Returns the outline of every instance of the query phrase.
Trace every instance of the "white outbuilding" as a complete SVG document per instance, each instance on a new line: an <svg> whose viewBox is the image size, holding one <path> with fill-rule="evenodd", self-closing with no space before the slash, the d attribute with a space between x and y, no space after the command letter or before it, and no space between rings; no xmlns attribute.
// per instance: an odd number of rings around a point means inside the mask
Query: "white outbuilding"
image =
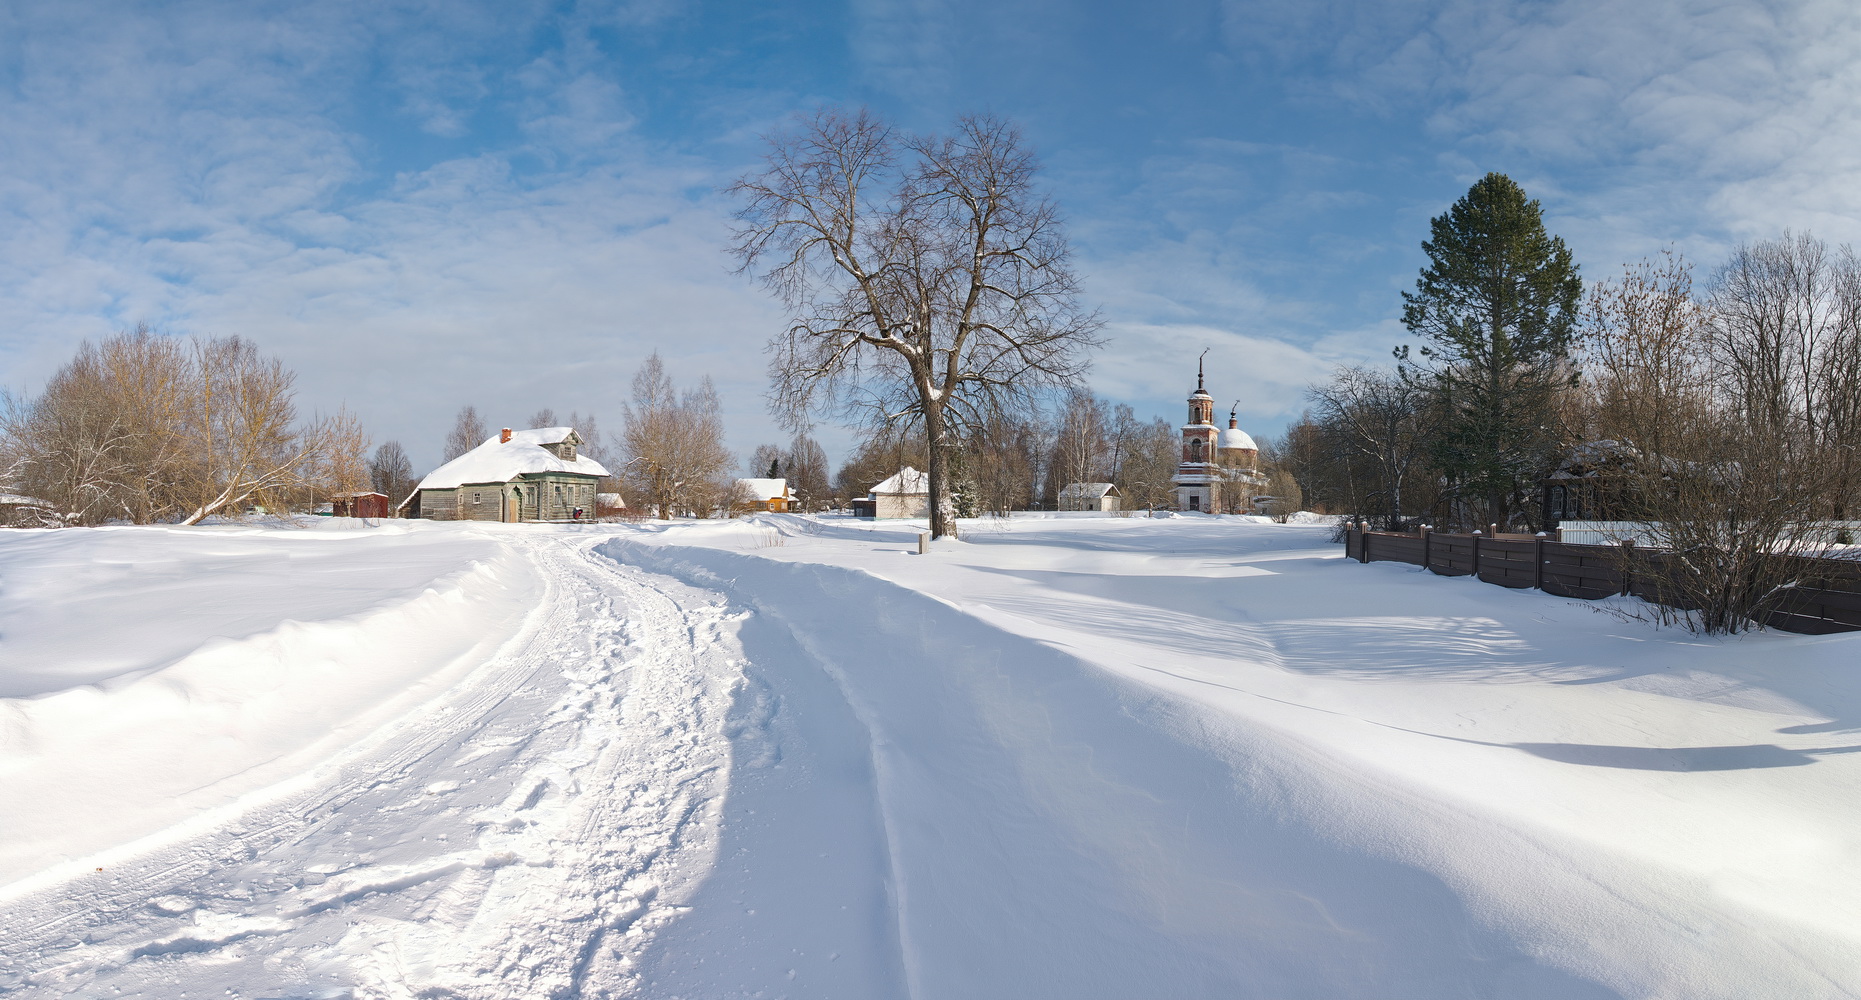
<svg viewBox="0 0 1861 1000"><path fill-rule="evenodd" d="M872 505L874 518L928 518L930 514L930 491L928 474L906 465L899 472L874 486L868 494L868 500Z"/></svg>
<svg viewBox="0 0 1861 1000"><path fill-rule="evenodd" d="M1068 484L1060 489L1057 496L1058 510L1064 511L1118 512L1121 507L1121 493L1114 484L1102 482Z"/></svg>

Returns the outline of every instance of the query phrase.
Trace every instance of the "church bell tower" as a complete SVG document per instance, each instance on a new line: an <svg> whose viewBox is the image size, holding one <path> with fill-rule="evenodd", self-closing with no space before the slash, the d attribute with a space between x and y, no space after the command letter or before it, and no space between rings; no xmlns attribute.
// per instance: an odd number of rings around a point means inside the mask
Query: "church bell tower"
<svg viewBox="0 0 1861 1000"><path fill-rule="evenodd" d="M1182 428L1182 453L1177 472L1173 480L1177 510L1209 512L1219 512L1221 474L1216 463L1217 428L1213 422L1213 398L1205 389L1202 358L1198 358L1198 386L1188 399L1188 421Z"/></svg>

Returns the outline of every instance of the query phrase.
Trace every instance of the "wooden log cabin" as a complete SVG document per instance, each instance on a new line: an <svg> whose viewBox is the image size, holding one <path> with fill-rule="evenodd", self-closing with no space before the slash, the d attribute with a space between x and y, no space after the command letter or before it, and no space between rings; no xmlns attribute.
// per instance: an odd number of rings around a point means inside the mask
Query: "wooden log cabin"
<svg viewBox="0 0 1861 1000"><path fill-rule="evenodd" d="M478 447L436 469L423 479L403 504L408 516L439 520L520 521L571 521L596 517L598 483L610 474L600 463L577 453L584 440L572 427L555 427L516 431L507 428Z"/></svg>

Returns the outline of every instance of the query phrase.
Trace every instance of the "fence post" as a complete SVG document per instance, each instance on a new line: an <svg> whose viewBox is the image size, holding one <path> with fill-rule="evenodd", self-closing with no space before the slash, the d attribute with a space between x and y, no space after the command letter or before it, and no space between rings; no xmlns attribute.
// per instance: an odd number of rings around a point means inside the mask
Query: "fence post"
<svg viewBox="0 0 1861 1000"><path fill-rule="evenodd" d="M1471 534L1472 544L1472 574L1476 580L1480 580L1480 550L1481 532L1476 528Z"/></svg>
<svg viewBox="0 0 1861 1000"><path fill-rule="evenodd" d="M1369 526L1367 521L1360 521L1359 524L1361 541L1359 551L1360 563L1367 564L1369 560L1368 555L1368 540L1370 536Z"/></svg>
<svg viewBox="0 0 1861 1000"><path fill-rule="evenodd" d="M1424 569L1431 569L1431 527L1424 524L1419 527L1422 545L1422 565Z"/></svg>
<svg viewBox="0 0 1861 1000"><path fill-rule="evenodd" d="M1534 561L1535 565L1534 580L1534 589L1542 590L1544 581L1544 548L1546 537L1544 532L1538 532L1534 540Z"/></svg>
<svg viewBox="0 0 1861 1000"><path fill-rule="evenodd" d="M1625 596L1632 594L1635 550L1635 543L1633 538L1622 540L1623 558L1622 585L1621 594Z"/></svg>

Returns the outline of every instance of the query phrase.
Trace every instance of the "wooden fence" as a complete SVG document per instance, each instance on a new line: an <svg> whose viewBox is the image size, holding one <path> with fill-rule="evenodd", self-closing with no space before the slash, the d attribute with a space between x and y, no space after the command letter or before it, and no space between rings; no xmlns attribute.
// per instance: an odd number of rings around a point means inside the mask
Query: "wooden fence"
<svg viewBox="0 0 1861 1000"><path fill-rule="evenodd" d="M1475 576L1483 582L1519 589L1538 589L1555 595L1590 600L1621 594L1672 607L1687 608L1670 581L1669 555L1628 545L1619 546L1565 543L1541 536L1436 533L1423 528L1415 533L1377 532L1355 524L1346 529L1346 557L1362 562L1393 561L1424 566L1438 576ZM1835 559L1802 559L1801 585L1792 589L1767 616L1763 624L1786 631L1815 634L1861 630L1861 564Z"/></svg>

